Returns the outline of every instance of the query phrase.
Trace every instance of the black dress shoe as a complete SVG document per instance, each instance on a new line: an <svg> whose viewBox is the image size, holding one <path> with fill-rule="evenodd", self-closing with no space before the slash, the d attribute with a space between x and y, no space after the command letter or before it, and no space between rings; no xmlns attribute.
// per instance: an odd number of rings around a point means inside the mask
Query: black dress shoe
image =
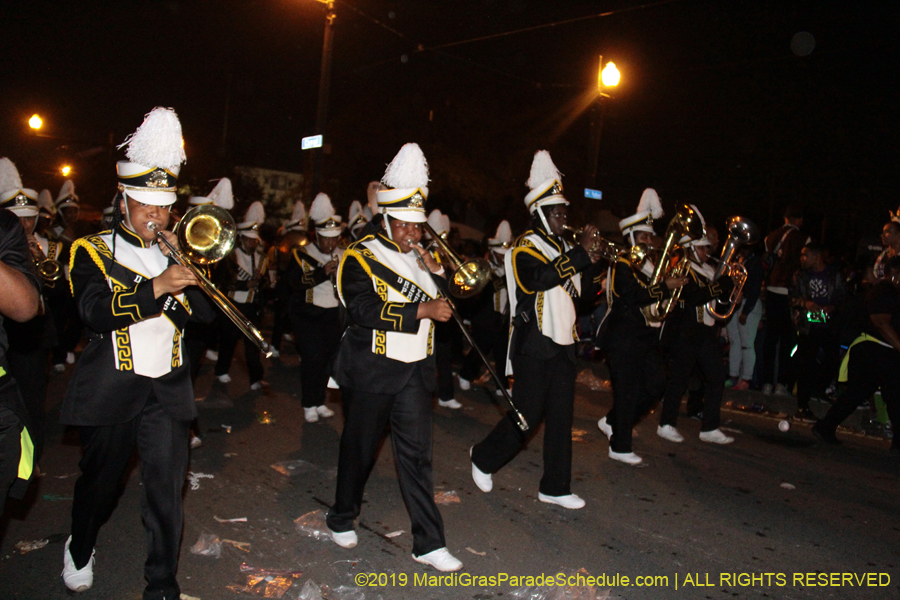
<svg viewBox="0 0 900 600"><path fill-rule="evenodd" d="M817 422L811 429L813 435L823 443L834 446L840 445L841 443L835 436L834 432L826 431L821 427L821 423Z"/></svg>

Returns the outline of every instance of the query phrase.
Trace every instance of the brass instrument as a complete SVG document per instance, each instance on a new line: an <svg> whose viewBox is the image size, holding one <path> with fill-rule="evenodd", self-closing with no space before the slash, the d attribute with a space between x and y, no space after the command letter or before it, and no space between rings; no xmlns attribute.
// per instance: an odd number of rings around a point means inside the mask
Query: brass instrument
<svg viewBox="0 0 900 600"><path fill-rule="evenodd" d="M690 267L690 262L686 249L675 241L685 236L693 240L701 239L705 234L705 229L700 218L690 205L681 205L667 227L664 237L665 242L649 283L650 286L656 285L665 279L672 277L682 277L686 275ZM681 288L677 288L669 298L644 307L641 310L648 322L661 322L666 319L680 299Z"/></svg>
<svg viewBox="0 0 900 600"><path fill-rule="evenodd" d="M148 223L147 228L155 232L158 242L166 246L174 260L191 271L199 281L199 286L233 323L259 347L266 358L270 357L272 353L271 347L264 340L260 332L213 284L198 265L205 266L221 260L232 250L236 239L236 227L233 219L227 211L212 204L195 206L186 213L175 227L178 243L178 248L168 240L153 222Z"/></svg>
<svg viewBox="0 0 900 600"><path fill-rule="evenodd" d="M709 302L706 306L709 312L717 319L728 319L733 313L738 304L747 276L747 271L743 264L734 258L740 246L755 243L759 237L759 231L756 225L746 217L732 216L727 221L728 236L724 245L720 259L712 280L715 281L724 275L732 277L734 281L734 288L728 300L726 301L715 299ZM716 309L717 304L728 305L724 312L720 313Z"/></svg>
<svg viewBox="0 0 900 600"><path fill-rule="evenodd" d="M484 258L474 258L464 262L434 230L428 223L420 223L424 232L428 234L436 245L442 250L449 260L454 271L452 277L448 279L448 285L451 295L457 298L464 299L477 295L491 280L493 274L489 264Z"/></svg>
<svg viewBox="0 0 900 600"><path fill-rule="evenodd" d="M50 258L46 256L33 234L28 234L28 244L32 254L36 270L40 277L45 281L49 283L55 282L62 278L64 273L62 264L58 261Z"/></svg>
<svg viewBox="0 0 900 600"><path fill-rule="evenodd" d="M589 252L598 252L602 258L610 262L614 262L620 257L626 257L629 261L634 269L639 270L648 257L649 253L649 249L646 244L637 244L629 248L623 244L618 244L602 236L599 232L595 232L593 236L594 240L593 244ZM569 241L572 246L579 244L579 239L583 233L583 228L574 228L564 224L562 228L571 234Z"/></svg>
<svg viewBox="0 0 900 600"><path fill-rule="evenodd" d="M478 354L516 417L517 424L521 431L526 432L530 429L524 417L514 404L504 384L501 380L483 352L474 340L468 329L465 325L452 300L444 294L438 285L438 297L447 300L455 320L472 347ZM417 250L412 250L422 269L431 276L435 277L428 268L421 254ZM435 242L440 238L427 223L421 223ZM480 261L488 264L484 259L475 259L463 264L463 266ZM439 244L442 248L447 245L442 239ZM455 258L458 263L460 259L453 253L451 260ZM417 245L411 240L407 240L410 246ZM479 289L483 288L490 279L488 278ZM489 265L487 271L491 273Z"/></svg>

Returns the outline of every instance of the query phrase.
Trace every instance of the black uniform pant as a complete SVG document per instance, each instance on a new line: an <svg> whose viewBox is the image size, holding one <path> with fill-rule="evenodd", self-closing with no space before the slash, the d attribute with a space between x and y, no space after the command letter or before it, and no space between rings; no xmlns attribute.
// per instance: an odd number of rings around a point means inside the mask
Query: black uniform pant
<svg viewBox="0 0 900 600"><path fill-rule="evenodd" d="M609 445L613 452L628 453L632 451L632 430L639 418L646 414L664 393L666 384L664 360L657 337L656 329L650 332L642 332L638 335L629 335L627 331L609 335L604 343L607 353L613 391L613 406L606 419L614 431Z"/></svg>
<svg viewBox="0 0 900 600"><path fill-rule="evenodd" d="M434 341L434 353L436 366L438 399L449 400L454 398L455 392L452 369L452 362L454 354L454 343L453 336L458 327L455 319L445 322L435 322Z"/></svg>
<svg viewBox="0 0 900 600"><path fill-rule="evenodd" d="M214 372L217 377L229 373L237 342L243 338L245 359L247 365L249 380L251 384L255 383L263 379L264 373L259 350L255 343L242 333L232 321L226 317L220 320L221 326L218 358ZM234 303L235 307L258 328L262 315L261 307L254 303Z"/></svg>
<svg viewBox="0 0 900 600"><path fill-rule="evenodd" d="M327 516L327 524L332 531L345 532L354 529L353 521L360 513L365 485L377 458L377 449L389 423L400 489L411 520L413 539L413 554L420 556L446 546L441 516L435 503L432 464L432 395L425 386L418 367L405 387L396 394L380 394L342 388L342 395L346 420L341 438L335 503Z"/></svg>
<svg viewBox="0 0 900 600"><path fill-rule="evenodd" d="M819 430L833 435L839 425L856 410L861 403L868 399L880 388L891 421L893 433L892 449L900 449L900 352L873 342L861 342L851 348L848 367L848 386L831 407L826 415L816 426Z"/></svg>
<svg viewBox="0 0 900 600"><path fill-rule="evenodd" d="M822 397L834 374L838 360L838 341L829 327L813 325L808 333L799 333L796 357L797 390L798 408L803 409L809 409L811 396ZM817 359L821 349L825 359L821 362Z"/></svg>
<svg viewBox="0 0 900 600"><path fill-rule="evenodd" d="M763 353L764 357L761 378L763 384L771 384L780 383L789 388L793 382L791 366L791 353L795 336L795 331L791 316L789 296L767 292L765 300L766 320L763 344ZM775 381L775 368L777 362L778 368L778 382ZM776 357L776 346L778 350Z"/></svg>
<svg viewBox="0 0 900 600"><path fill-rule="evenodd" d="M687 389L694 368L698 368L704 382L704 399L701 432L716 430L720 424L720 411L725 379L725 370L719 350L715 327L705 327L703 333L698 335L678 334L670 349L669 376L664 393L660 422L661 426L670 425L675 427L682 398Z"/></svg>
<svg viewBox="0 0 900 600"><path fill-rule="evenodd" d="M76 303L71 294L66 293L48 298L48 303L57 334L57 343L52 352L52 364L64 364L68 353L74 351L82 337L83 327ZM68 288L68 282L62 281L56 285L64 284Z"/></svg>
<svg viewBox="0 0 900 600"><path fill-rule="evenodd" d="M28 415L28 428L34 447L34 462L38 463L42 455L45 443L45 405L47 385L47 366L50 353L50 349L40 349L30 352L18 352L10 350L7 354L11 374L16 378Z"/></svg>
<svg viewBox="0 0 900 600"><path fill-rule="evenodd" d="M292 314L291 319L296 347L301 358L300 367L302 398L302 406L307 408L324 405L328 380L330 375L330 364L340 342L342 332L340 318L340 308L328 308L316 316Z"/></svg>
<svg viewBox="0 0 900 600"><path fill-rule="evenodd" d="M84 452L79 467L82 473L76 483L72 511L72 540L69 548L76 567L83 568L89 561L101 527L109 518L121 494L122 479L136 445L141 467L142 496L141 513L147 539L148 554L144 572L148 585L144 593L144 599L178 598L180 592L176 576L183 521L182 493L188 463L189 431L190 422L171 419L153 394L140 413L128 422L110 426L78 427ZM109 555L114 556L114 548L108 548Z"/></svg>
<svg viewBox="0 0 900 600"><path fill-rule="evenodd" d="M473 318L472 338L487 356L492 354L495 362L497 372L502 374L505 370L509 329L507 316L492 310L489 318ZM472 349L466 356L459 374L464 379L471 381L477 378L483 363L477 351Z"/></svg>
<svg viewBox="0 0 900 600"><path fill-rule="evenodd" d="M513 355L513 370L515 381L513 400L529 426L529 432L521 432L513 414L508 412L482 442L474 446L472 453L472 462L484 473L495 473L514 458L541 423L545 422L543 453L544 468L539 487L541 493L551 496L561 496L570 494L572 451L571 433L573 418L574 390L576 369L568 351L564 350L551 359L540 359L520 354Z"/></svg>
<svg viewBox="0 0 900 600"><path fill-rule="evenodd" d="M21 453L21 433L24 425L17 415L10 409L0 404L0 514L1 516L10 488L17 478Z"/></svg>

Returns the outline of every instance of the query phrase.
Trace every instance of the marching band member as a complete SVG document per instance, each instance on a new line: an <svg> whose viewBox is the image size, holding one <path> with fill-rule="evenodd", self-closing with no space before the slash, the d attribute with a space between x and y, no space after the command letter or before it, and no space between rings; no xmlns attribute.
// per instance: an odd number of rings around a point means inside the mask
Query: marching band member
<svg viewBox="0 0 900 600"><path fill-rule="evenodd" d="M73 364L75 360L74 350L81 339L83 331L83 324L74 300L70 294L62 294L51 300L55 326L57 331L57 344L53 351L51 360L57 373L65 372L65 364ZM55 201L55 212L58 224L48 232L48 238L55 240L61 246L58 252L63 265L66 280L70 285L68 263L71 243L79 237L78 217L80 209L74 183L68 179L63 185Z"/></svg>
<svg viewBox="0 0 900 600"><path fill-rule="evenodd" d="M286 271L293 258L292 253L295 248L304 246L308 243L307 230L307 215L303 202L298 200L294 206L291 218L282 225L277 241L269 248L268 257L270 280L273 290L273 325L270 343L273 359L280 356L281 343L285 333L291 330L291 326L289 310L291 290L286 277Z"/></svg>
<svg viewBox="0 0 900 600"><path fill-rule="evenodd" d="M515 376L514 396L518 408L533 432L544 419L544 469L539 488L539 500L578 510L585 505L584 500L571 492L572 430L575 376L577 307L582 297L592 297L591 289L597 285L589 268L600 260L592 250L596 228L587 224L578 245L571 247L562 237L567 220L567 201L562 194L561 177L548 152L540 151L535 154L528 182L531 191L525 196L525 204L532 217L532 227L519 238L511 252L506 255L506 274L513 319L507 374ZM527 441L527 435L520 430L510 410L488 436L471 450L473 480L483 492L492 490L492 475L514 458Z"/></svg>
<svg viewBox="0 0 900 600"><path fill-rule="evenodd" d="M258 328L262 317L262 299L259 288L267 284L267 258L260 245L258 230L265 220L265 211L261 202L256 201L248 209L243 222L237 224L239 241L231 255L219 263L217 270L217 279L237 309ZM229 373L236 345L243 338L245 358L251 390L258 391L269 385L263 380L264 373L259 348L228 319L223 319L220 334L220 346L214 372L219 382L228 384L231 380Z"/></svg>
<svg viewBox="0 0 900 600"><path fill-rule="evenodd" d="M462 404L454 398L454 389L452 367L453 337L459 330L455 321L434 323L435 335L435 345L434 352L436 364L438 405L444 408L457 409L462 408ZM428 215L427 223L437 235L445 239L450 230L450 220L447 215L443 215L439 209L435 209ZM438 263L446 270L450 264L438 245L432 241L432 246L428 249L433 252Z"/></svg>
<svg viewBox="0 0 900 600"><path fill-rule="evenodd" d="M347 229L353 242L361 239L361 231L369 222L370 218L367 217L359 201L355 200L351 204L349 209L348 218Z"/></svg>
<svg viewBox="0 0 900 600"><path fill-rule="evenodd" d="M157 243L157 233L168 225L170 207L176 200L176 179L184 158L179 120L171 109L157 108L147 115L141 127L128 138L127 160L117 163L119 189L125 194L116 208L116 226L110 231L81 238L73 244L70 261L72 291L91 337L69 383L61 408L61 423L78 427L83 449L74 494L71 535L65 545L63 579L70 591L86 591L93 583L94 550L100 526L108 520L117 502L124 474L136 445L141 465L142 519L147 536L146 585L142 598L148 600L179 598L176 574L183 520L182 494L188 463L189 426L196 413L190 375L182 344L184 324L191 318L211 319L213 314L204 296L196 289L185 289L198 283L192 271L175 263ZM173 232L163 232L170 241L177 243Z"/></svg>
<svg viewBox="0 0 900 600"><path fill-rule="evenodd" d="M38 205L39 211L35 228L35 234L47 239L53 237L51 227L56 215L51 192L47 189L43 189L38 196Z"/></svg>
<svg viewBox="0 0 900 600"><path fill-rule="evenodd" d="M708 262L711 246L706 236L696 240L684 236L678 243L688 249L691 270L688 277L688 283L683 287L679 304L667 319L662 338L669 351L670 361L669 378L665 390L657 435L678 444L683 441L683 437L675 427L680 405L693 369L698 366L705 388L700 441L720 444L731 444L735 439L720 431L720 409L726 373L718 347L717 321L706 306L711 300L719 298L727 299L733 290L733 281L727 276L712 282L715 270ZM691 206L702 222L702 216L695 206Z"/></svg>
<svg viewBox="0 0 900 600"><path fill-rule="evenodd" d="M606 349L613 390L613 406L610 412L598 422L598 427L610 440L608 455L612 459L632 465L640 464L643 459L632 451L632 429L636 422L663 393L666 383L663 357L659 342L659 323L647 319L641 309L669 297L672 290L687 283L687 278L669 278L653 286L648 285L655 266L648 260L641 264L633 264L628 256L621 256L610 266L607 281L607 298L609 306L603 344ZM652 245L654 240L653 222L664 215L657 192L648 187L643 193L636 213L620 221L619 227L628 244L633 247L639 244Z"/></svg>
<svg viewBox="0 0 900 600"><path fill-rule="evenodd" d="M479 303L471 319L472 325L472 336L478 346L492 352L495 360L501 362L506 358L509 329L509 307L504 258L512 242L512 235L509 223L505 219L499 225L493 238L489 238L487 258L493 273L491 285L485 288L480 297ZM477 378L482 363L477 352L471 351L465 358L459 373L459 385L461 390L470 390L472 381ZM498 396L503 393L497 390Z"/></svg>
<svg viewBox="0 0 900 600"><path fill-rule="evenodd" d="M448 321L453 315L447 300L438 298L439 291L433 275L443 273L432 257L417 245L421 237L420 223L426 220L424 205L427 194L428 172L426 160L417 144L405 144L387 168L383 181L392 189L378 191L378 202L383 214L383 230L352 244L345 253L338 272L338 289L342 303L346 306L350 322L340 344L332 375L342 390L346 421L341 438L335 503L326 517L335 543L349 549L358 544L353 521L360 513L365 485L376 459L376 452L389 422L401 492L412 522L414 560L442 571L459 571L463 564L446 549L442 518L435 503L432 467L432 396L435 386L435 363L433 353L433 321ZM417 260L424 261L431 273L421 270Z"/></svg>
<svg viewBox="0 0 900 600"><path fill-rule="evenodd" d="M329 365L337 349L343 330L336 287L337 268L344 251L337 246L341 230L341 217L336 214L330 199L325 193L318 193L311 205L309 215L313 228L309 235L313 243L294 249L284 275L290 290L290 318L296 346L300 355L302 402L306 422L317 422L320 417L329 418L335 413L326 406L326 390L330 374Z"/></svg>

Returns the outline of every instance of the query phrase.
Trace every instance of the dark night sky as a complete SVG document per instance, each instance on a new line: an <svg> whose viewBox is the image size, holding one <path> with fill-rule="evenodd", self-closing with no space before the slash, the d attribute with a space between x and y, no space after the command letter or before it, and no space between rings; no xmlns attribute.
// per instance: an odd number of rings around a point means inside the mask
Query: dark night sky
<svg viewBox="0 0 900 600"><path fill-rule="evenodd" d="M377 178L402 143L418 141L432 165L432 204L473 222L511 216L522 224L524 185L534 150L548 148L562 172L577 215L588 217L600 206L631 213L644 186L655 186L669 209L677 202L695 202L716 221L734 212L750 215L766 230L789 201L806 205L813 228L835 243L872 231L897 204L898 6L896 2L835 2L674 0L670 2L493 0L339 0L328 137L332 152L325 160L326 187L340 207L364 196L365 182ZM323 7L312 0L237 0L70 2L6 2L0 10L0 152L18 163L26 185L57 190L61 182L52 172L65 158L75 162L80 195L99 205L112 196L113 157L98 145L80 144L84 140L121 142L153 105L173 106L181 117L189 153L182 180L197 183L226 174L236 164L303 172L305 160L298 139L313 132L324 17ZM623 80L605 107L598 183L606 199L592 205L579 197L587 178L593 85L599 53L619 66ZM615 14L433 51L442 44L610 11ZM35 111L47 119L47 134L78 140L70 144L29 138L24 122ZM803 30L815 36L815 49L805 58L791 53L791 37ZM221 146L227 104L229 108L226 144Z"/></svg>

